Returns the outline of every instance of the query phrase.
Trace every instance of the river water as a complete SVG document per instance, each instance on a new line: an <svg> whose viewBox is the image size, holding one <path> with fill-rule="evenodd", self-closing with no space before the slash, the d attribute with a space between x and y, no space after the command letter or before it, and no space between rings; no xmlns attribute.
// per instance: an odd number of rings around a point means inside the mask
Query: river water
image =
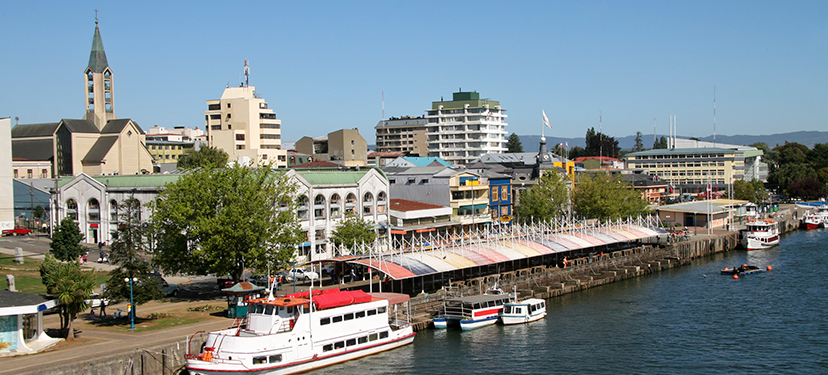
<svg viewBox="0 0 828 375"><path fill-rule="evenodd" d="M499 325L466 332L455 330L422 330L412 345L321 370L317 374L364 374L368 373L433 374L467 373L486 374L520 373L525 374L569 373L590 374L689 374L728 372L764 374L771 373L827 374L828 365L828 230L797 231L782 238L780 245L769 250L735 251L696 261L691 265L599 287L549 300L547 319L525 325L504 327ZM743 276L738 279L719 274L721 268L744 264L773 267L771 272Z"/></svg>

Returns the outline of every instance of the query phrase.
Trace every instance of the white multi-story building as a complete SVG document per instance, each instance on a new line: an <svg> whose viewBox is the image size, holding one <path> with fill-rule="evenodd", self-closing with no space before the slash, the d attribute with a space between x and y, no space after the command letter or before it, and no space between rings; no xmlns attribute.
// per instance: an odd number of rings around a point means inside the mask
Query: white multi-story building
<svg viewBox="0 0 828 375"><path fill-rule="evenodd" d="M435 101L425 117L428 123L427 128L427 134L428 156L438 157L454 165L464 165L469 164L483 155L488 154L506 152L506 115L499 102L486 99L480 99L479 92L460 92L453 93L453 101Z"/></svg>
<svg viewBox="0 0 828 375"><path fill-rule="evenodd" d="M207 101L208 110L204 112L207 132L207 142L209 146L224 150L229 156L231 160L242 161L246 160L255 163L272 163L273 167L280 168L287 168L287 152L281 149L281 120L277 119L274 111L268 108L267 102L256 95L254 86L243 85L239 87L227 87L220 100L211 100Z"/></svg>

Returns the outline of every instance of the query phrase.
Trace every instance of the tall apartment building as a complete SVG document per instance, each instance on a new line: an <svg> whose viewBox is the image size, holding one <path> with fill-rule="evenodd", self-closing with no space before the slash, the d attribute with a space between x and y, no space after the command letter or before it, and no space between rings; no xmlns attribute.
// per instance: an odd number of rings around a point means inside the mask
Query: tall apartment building
<svg viewBox="0 0 828 375"><path fill-rule="evenodd" d="M378 123L375 128L376 132L376 152L400 152L404 153L408 156L428 156L427 135L427 126L428 120L422 117L403 116L399 118L392 117L387 120L383 120Z"/></svg>
<svg viewBox="0 0 828 375"><path fill-rule="evenodd" d="M485 154L506 152L506 116L499 102L481 98L478 92L453 92L453 101L435 101L425 117L428 123L427 128L427 138L428 156L438 157L454 165L466 165Z"/></svg>
<svg viewBox="0 0 828 375"><path fill-rule="evenodd" d="M256 95L255 87L243 84L239 87L226 87L220 99L207 101L208 110L204 112L207 132L207 142L209 146L224 150L229 156L230 161L238 160L242 161L246 159L254 163L273 163L274 168L287 168L287 154L285 150L281 150L281 120L277 119L274 111L268 108L267 102Z"/></svg>

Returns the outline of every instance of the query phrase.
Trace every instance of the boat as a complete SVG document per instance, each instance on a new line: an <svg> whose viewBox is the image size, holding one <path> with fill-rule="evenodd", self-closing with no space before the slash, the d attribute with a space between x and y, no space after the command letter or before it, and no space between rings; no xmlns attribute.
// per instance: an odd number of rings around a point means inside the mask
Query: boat
<svg viewBox="0 0 828 375"><path fill-rule="evenodd" d="M765 272L765 270L760 268L756 266L750 266L745 264L744 266L731 268L725 267L721 272L721 274L726 275L739 275L739 276L752 274L756 273Z"/></svg>
<svg viewBox="0 0 828 375"><path fill-rule="evenodd" d="M530 298L520 302L514 301L505 304L500 314L500 319L503 325L510 325L527 323L539 320L547 316L545 299Z"/></svg>
<svg viewBox="0 0 828 375"><path fill-rule="evenodd" d="M510 302L512 297L507 294L483 294L481 295L444 299L444 306L439 310L437 315L433 320L434 327L438 329L443 329L453 326L459 325L462 330L470 330L497 323L500 312L505 304Z"/></svg>
<svg viewBox="0 0 828 375"><path fill-rule="evenodd" d="M816 211L805 214L802 219L802 223L805 228L808 229L825 228L828 223L828 205L823 205L821 206L816 206Z"/></svg>
<svg viewBox="0 0 828 375"><path fill-rule="evenodd" d="M746 228L742 232L741 245L748 250L756 250L769 248L778 244L780 239L778 224L778 222L772 219L759 219L747 221Z"/></svg>
<svg viewBox="0 0 828 375"><path fill-rule="evenodd" d="M362 291L341 291L337 289L327 289L289 294L283 297L270 296L248 301L248 312L246 316L237 318L229 329L208 332L206 341L199 353L186 355L186 368L192 375L243 374L269 375L274 374L290 374L304 372L397 348L412 343L415 337L407 309L409 297L403 294L387 293L366 293ZM398 309L401 305L405 311L405 319L398 320Z"/></svg>

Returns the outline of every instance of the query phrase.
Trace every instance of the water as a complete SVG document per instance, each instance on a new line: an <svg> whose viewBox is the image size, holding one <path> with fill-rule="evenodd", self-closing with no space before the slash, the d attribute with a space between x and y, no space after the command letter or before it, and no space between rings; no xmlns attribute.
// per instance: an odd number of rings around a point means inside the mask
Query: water
<svg viewBox="0 0 828 375"><path fill-rule="evenodd" d="M558 373L635 374L648 373L693 374L718 372L828 374L828 268L827 256L828 230L798 231L783 238L780 245L770 250L740 251L696 261L690 265L549 300L547 319L525 325L504 327L499 325L466 332L455 330L428 330L419 332L414 344L388 352L320 370L316 374L333 373L338 375L374 373L423 374L464 373L491 374L514 373L537 374ZM741 277L737 280L719 273L720 269L745 263L764 267L770 265L774 271Z"/></svg>

